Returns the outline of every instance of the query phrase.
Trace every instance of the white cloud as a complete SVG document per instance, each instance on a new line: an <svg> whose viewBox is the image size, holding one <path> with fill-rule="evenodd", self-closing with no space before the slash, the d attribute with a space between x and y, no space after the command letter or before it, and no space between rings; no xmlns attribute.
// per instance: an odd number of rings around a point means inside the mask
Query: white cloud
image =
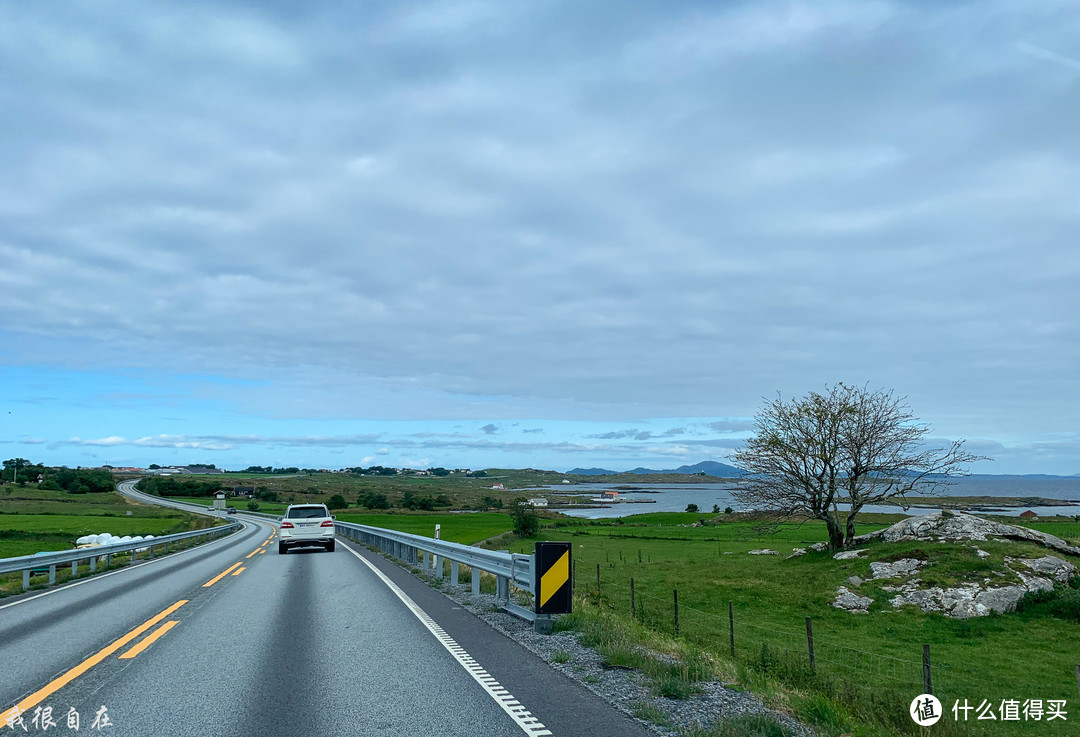
<svg viewBox="0 0 1080 737"><path fill-rule="evenodd" d="M1076 97L1061 92L1077 62L1061 51L1077 47L1077 9L1067 3L1040 10L1004 2L943 7L889 2L747 3L627 8L621 4L442 2L280 8L271 4L173 6L113 0L90 10L21 2L0 7L0 62L13 106L0 122L0 286L3 361L110 373L135 367L168 375L211 374L253 380L239 387L206 387L202 396L245 416L307 418L454 418L491 422L529 418L746 417L772 391L797 392L842 378L910 391L920 414L970 422L949 432L992 436L1016 427L1058 430L1080 412L1074 381L1080 343L1072 316L1078 309ZM68 430L95 443L171 443L168 426L119 431L106 427ZM235 444L222 423L189 436L206 447Z"/></svg>

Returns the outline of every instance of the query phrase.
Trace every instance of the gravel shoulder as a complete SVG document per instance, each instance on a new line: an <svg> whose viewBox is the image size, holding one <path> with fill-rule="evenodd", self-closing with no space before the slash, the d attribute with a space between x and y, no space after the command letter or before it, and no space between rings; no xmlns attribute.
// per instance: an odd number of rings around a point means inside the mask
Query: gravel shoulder
<svg viewBox="0 0 1080 737"><path fill-rule="evenodd" d="M701 691L687 699L672 699L654 695L638 670L606 666L601 656L592 649L580 643L576 632L566 631L545 635L535 633L531 624L503 611L497 611L495 596L485 594L474 597L466 587L456 590L444 585L437 585L438 578L423 571L420 577L437 588L446 596L490 626L519 643L545 661L550 667L563 673L651 731L664 737L680 737L688 730L707 729L718 721L746 715L769 715L782 724L792 737L813 737L813 730L788 715L769 708L754 694L732 688L718 681L698 683ZM663 714L662 724L639 717L639 713Z"/></svg>

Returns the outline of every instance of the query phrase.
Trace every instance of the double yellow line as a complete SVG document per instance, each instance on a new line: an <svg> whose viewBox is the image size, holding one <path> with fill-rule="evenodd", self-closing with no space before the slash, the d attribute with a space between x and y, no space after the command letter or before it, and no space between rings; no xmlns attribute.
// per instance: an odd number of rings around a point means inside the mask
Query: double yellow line
<svg viewBox="0 0 1080 737"><path fill-rule="evenodd" d="M180 600L146 621L52 681L44 687L26 697L14 706L0 714L0 725L6 724L39 704L50 696L118 651L170 616L190 600ZM165 622L141 641L121 654L118 659L133 659L178 624L180 620L171 620ZM236 576L246 569L241 562L237 562L204 584L203 588L210 587L229 574ZM265 552L265 548L259 548L246 557L249 558L256 554ZM263 543L264 547L274 536L275 532Z"/></svg>
<svg viewBox="0 0 1080 737"><path fill-rule="evenodd" d="M13 720L19 715L36 706L57 691L134 640L185 605L190 600L180 600L135 628L123 636L55 679L41 689L31 694L0 715L0 724ZM179 622L170 620L141 642L124 653L119 658L132 659Z"/></svg>

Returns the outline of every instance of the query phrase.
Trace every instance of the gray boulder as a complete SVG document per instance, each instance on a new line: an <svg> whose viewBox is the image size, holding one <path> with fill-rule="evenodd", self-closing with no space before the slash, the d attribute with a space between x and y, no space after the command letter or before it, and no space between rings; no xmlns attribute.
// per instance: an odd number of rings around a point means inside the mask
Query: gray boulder
<svg viewBox="0 0 1080 737"><path fill-rule="evenodd" d="M885 562L873 562L870 565L872 579L888 578L911 575L919 571L926 562L915 559L902 559L891 563Z"/></svg>
<svg viewBox="0 0 1080 737"><path fill-rule="evenodd" d="M858 558L865 554L866 550L847 550L835 553L833 558L837 560L849 560Z"/></svg>
<svg viewBox="0 0 1080 737"><path fill-rule="evenodd" d="M1076 573L1077 567L1073 564L1060 558L1052 556L1046 556L1036 559L1019 559L1019 562L1038 573L1047 575L1059 582L1066 582Z"/></svg>
<svg viewBox="0 0 1080 737"><path fill-rule="evenodd" d="M774 550L768 549L756 549L748 551L749 554L754 555L779 555L779 552Z"/></svg>
<svg viewBox="0 0 1080 737"><path fill-rule="evenodd" d="M838 588L836 598L833 603L834 607L843 609L855 613L868 613L868 608L873 602L873 598L860 596L852 592L842 585Z"/></svg>

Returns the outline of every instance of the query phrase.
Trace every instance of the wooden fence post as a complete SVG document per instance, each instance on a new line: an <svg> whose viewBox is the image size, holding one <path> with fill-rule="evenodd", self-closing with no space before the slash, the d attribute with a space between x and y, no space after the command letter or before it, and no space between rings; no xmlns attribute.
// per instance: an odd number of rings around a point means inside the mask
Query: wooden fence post
<svg viewBox="0 0 1080 737"><path fill-rule="evenodd" d="M929 644L923 644L923 679L924 693L927 694L932 695L932 680L931 671L930 648Z"/></svg>
<svg viewBox="0 0 1080 737"><path fill-rule="evenodd" d="M635 587L634 578L630 578L630 583L631 605L632 611L632 615L636 620L636 610L635 591Z"/></svg>
<svg viewBox="0 0 1080 737"><path fill-rule="evenodd" d="M805 618L807 640L809 659L809 663L812 671L816 668L812 627L812 620L809 616Z"/></svg>
<svg viewBox="0 0 1080 737"><path fill-rule="evenodd" d="M640 548L638 551L638 560L639 564L642 563L642 554Z"/></svg>
<svg viewBox="0 0 1080 737"><path fill-rule="evenodd" d="M678 637L679 635L679 622L678 599L677 589L673 589L674 609L674 626L675 636Z"/></svg>
<svg viewBox="0 0 1080 737"><path fill-rule="evenodd" d="M734 632L733 609L733 604L729 599L729 621L730 643L730 650L733 658L735 655L735 641Z"/></svg>
<svg viewBox="0 0 1080 737"><path fill-rule="evenodd" d="M597 588L598 596L600 593L600 565L601 564L597 563L596 570Z"/></svg>

